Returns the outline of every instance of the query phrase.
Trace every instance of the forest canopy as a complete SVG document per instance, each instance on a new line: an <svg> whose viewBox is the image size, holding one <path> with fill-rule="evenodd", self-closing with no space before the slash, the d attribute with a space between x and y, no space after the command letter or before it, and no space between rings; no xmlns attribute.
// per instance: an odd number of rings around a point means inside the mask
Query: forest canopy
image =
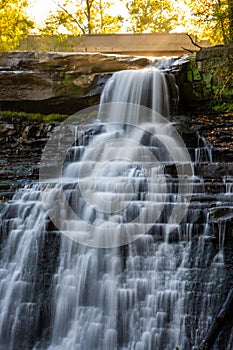
<svg viewBox="0 0 233 350"><path fill-rule="evenodd" d="M125 11L119 11L115 0L46 0L56 3L56 11L48 11L47 16L43 24L38 25L32 18L27 11L31 4L26 0L0 0L0 50L10 50L15 48L23 38L27 37L32 31L44 35L52 35L67 34L71 35L92 34L102 34L123 32L136 33L175 32L181 32L195 36L199 39L209 39L213 44L220 43L228 43L233 41L233 0L147 0L143 1L139 0L117 0L118 6Z"/></svg>
<svg viewBox="0 0 233 350"><path fill-rule="evenodd" d="M31 20L26 12L26 9L28 5L28 2L24 0L0 0L0 51L14 49L20 42L23 38L29 34L34 25L33 21Z"/></svg>

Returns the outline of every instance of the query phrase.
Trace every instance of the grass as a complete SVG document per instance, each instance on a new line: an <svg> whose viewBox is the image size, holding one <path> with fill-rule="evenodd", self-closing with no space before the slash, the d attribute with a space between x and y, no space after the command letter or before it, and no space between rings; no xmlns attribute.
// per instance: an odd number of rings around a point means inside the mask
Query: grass
<svg viewBox="0 0 233 350"><path fill-rule="evenodd" d="M0 117L10 118L13 117L25 119L29 119L41 121L49 123L52 122L62 122L70 116L68 115L58 114L54 114L56 113L46 115L38 113L28 113L24 112L8 111L0 111Z"/></svg>
<svg viewBox="0 0 233 350"><path fill-rule="evenodd" d="M223 113L233 113L233 103L223 102L223 103L215 105L214 107L213 105L213 110L220 113L222 112Z"/></svg>

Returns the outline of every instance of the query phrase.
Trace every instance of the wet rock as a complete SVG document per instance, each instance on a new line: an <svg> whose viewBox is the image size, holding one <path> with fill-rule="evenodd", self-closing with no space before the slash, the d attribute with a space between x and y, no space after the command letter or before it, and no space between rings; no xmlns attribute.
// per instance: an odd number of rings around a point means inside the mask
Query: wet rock
<svg viewBox="0 0 233 350"><path fill-rule="evenodd" d="M3 134L3 136L9 135L15 132L14 131L15 128L13 124L6 123L2 124L4 123L1 123L0 134L0 138Z"/></svg>
<svg viewBox="0 0 233 350"><path fill-rule="evenodd" d="M230 207L217 207L213 208L209 211L210 215L210 219L214 222L216 221L217 222L222 221L233 220L233 206L228 206Z"/></svg>
<svg viewBox="0 0 233 350"><path fill-rule="evenodd" d="M28 120L25 118L0 117L0 198L0 204L4 200L11 198L17 188L23 186L26 182L34 180L38 178L39 164L42 151L48 139L47 134L52 131L55 126L55 123L46 123L35 120Z"/></svg>

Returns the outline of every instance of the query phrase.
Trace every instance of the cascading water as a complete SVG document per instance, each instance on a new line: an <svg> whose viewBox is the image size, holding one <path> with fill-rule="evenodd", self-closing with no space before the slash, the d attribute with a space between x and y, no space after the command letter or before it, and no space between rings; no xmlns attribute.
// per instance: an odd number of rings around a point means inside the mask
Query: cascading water
<svg viewBox="0 0 233 350"><path fill-rule="evenodd" d="M61 160L61 169L53 171L45 165L48 159L51 163L55 156L52 150L59 149L62 137L61 130L48 146L42 163L41 182L21 190L3 209L1 226L2 238L2 251L0 293L0 349L45 349L100 350L119 349L152 350L196 349L216 312L216 304L220 306L224 298L222 291L225 277L223 255L223 231L220 246L216 248L212 241L213 226L205 199L205 181L200 177L194 175L195 164L191 164L189 154L174 126L163 117L169 115L168 91L164 77L158 70L152 68L139 71L116 72L107 83L103 92L97 123L87 127L84 134L71 125L74 142ZM225 177L223 181L228 192L227 201L232 192ZM219 196L215 197L212 206L219 206ZM207 219L200 222L200 215Z"/></svg>
<svg viewBox="0 0 233 350"><path fill-rule="evenodd" d="M195 150L195 162L199 162L197 163L204 162L212 162L213 160L212 155L212 151L210 143L208 143L204 137L201 137L198 133L198 146Z"/></svg>

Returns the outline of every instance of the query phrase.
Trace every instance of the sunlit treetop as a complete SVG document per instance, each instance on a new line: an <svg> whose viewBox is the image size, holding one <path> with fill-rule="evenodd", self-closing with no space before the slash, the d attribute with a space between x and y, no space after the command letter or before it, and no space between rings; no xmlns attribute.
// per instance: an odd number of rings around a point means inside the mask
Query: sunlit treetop
<svg viewBox="0 0 233 350"><path fill-rule="evenodd" d="M33 23L28 17L25 10L28 4L26 0L0 0L0 51L14 49L20 42L22 38L28 35L33 26Z"/></svg>
<svg viewBox="0 0 233 350"><path fill-rule="evenodd" d="M108 0L92 0L70 1L66 0L58 3L58 9L55 13L51 11L48 16L45 22L45 28L41 28L41 33L54 34L60 31L76 35L81 34L112 33L119 32L123 24L123 16L114 13L111 9L114 5L114 1Z"/></svg>
<svg viewBox="0 0 233 350"><path fill-rule="evenodd" d="M131 0L126 2L126 6L128 10L129 14L129 25L128 30L135 33L156 32L168 32L176 26L178 22L178 17L172 2L168 0L151 0L143 2L139 0Z"/></svg>
<svg viewBox="0 0 233 350"><path fill-rule="evenodd" d="M10 50L15 48L25 36L31 33L38 33L49 35L64 33L72 35L127 32L136 33L167 32L181 32L194 35L199 39L209 39L213 43L233 42L233 0L116 0L20 0L0 0L0 50ZM35 25L31 16L33 5L34 3L34 17L43 15L45 19L43 24Z"/></svg>
<svg viewBox="0 0 233 350"><path fill-rule="evenodd" d="M198 36L199 39L208 38L213 43L229 42L233 40L233 28L232 24L233 18L233 0L184 0L185 5L186 5L190 12L189 20L185 22L185 26L188 31L193 34Z"/></svg>
<svg viewBox="0 0 233 350"><path fill-rule="evenodd" d="M126 6L129 12L129 30L137 33L152 32L160 32L181 31L185 33L194 35L199 39L209 39L213 43L229 42L233 40L233 0L149 0L143 1L137 0L125 0Z"/></svg>

